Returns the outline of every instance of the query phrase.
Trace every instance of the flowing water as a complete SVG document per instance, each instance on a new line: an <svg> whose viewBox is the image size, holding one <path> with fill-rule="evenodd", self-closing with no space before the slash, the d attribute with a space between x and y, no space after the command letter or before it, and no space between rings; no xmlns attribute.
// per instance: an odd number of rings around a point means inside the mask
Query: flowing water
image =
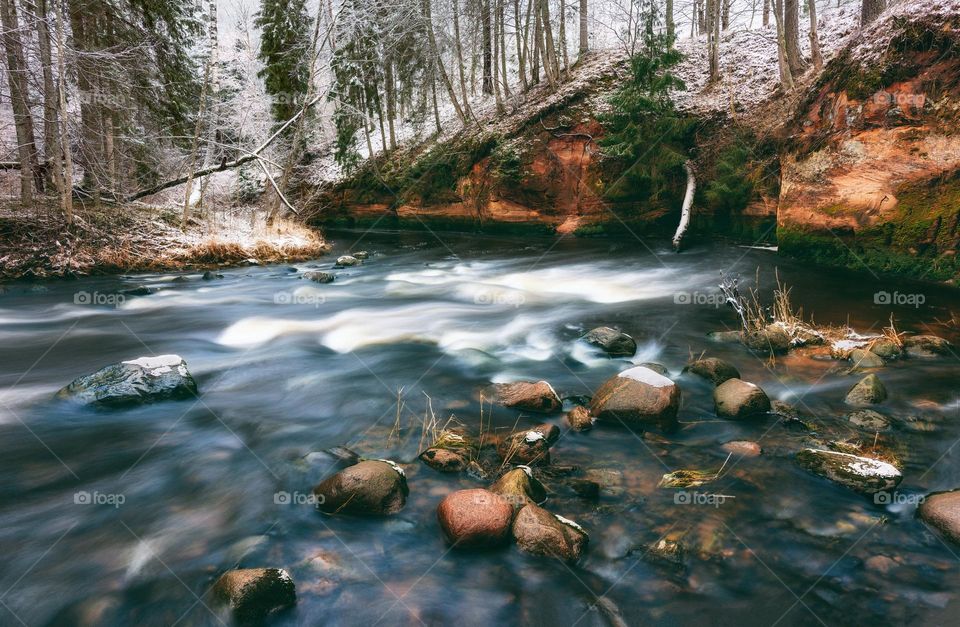
<svg viewBox="0 0 960 627"><path fill-rule="evenodd" d="M334 255L296 267L329 269L336 254L364 248L374 254L363 266L338 271L333 285L312 284L286 265L225 270L219 281L160 274L9 286L0 297L0 527L0 625L216 625L230 620L205 594L218 574L231 567L286 566L297 583L297 608L272 618L274 625L602 624L946 624L960 618L960 548L946 544L914 516L917 495L960 486L960 362L955 356L894 362L879 373L892 395L881 409L903 426L887 438L906 465L897 503L880 504L799 469L790 456L811 437L771 418L743 423L715 419L709 384L680 372L690 356L706 352L734 363L745 378L812 416L825 438L852 435L842 422L845 392L857 379L833 362L792 356L769 363L736 344L713 343L706 334L736 326L734 313L716 304L721 270L752 279L758 267L764 290L774 287L774 269L814 320L878 332L893 311L902 330L918 331L960 309L956 292L945 287L802 267L771 252L718 244L677 254L631 242L348 233L334 233ZM470 429L480 425L481 389L493 382L546 378L564 397L589 396L608 376L646 360L664 363L683 390L680 430L657 438L603 426L586 433L565 433L553 450L553 461L605 479L600 502L585 501L559 488L544 507L580 522L592 536L586 556L575 566L524 554L514 546L478 554L447 550L434 511L443 494L480 484L467 476L440 475L416 461L421 422L429 406L442 421L452 414ZM200 398L109 410L79 407L52 398L57 389L79 376L121 360L168 353L183 355L199 384ZM405 463L411 494L403 511L386 519L326 518L304 501L312 486L338 468L326 450L336 446ZM674 491L656 488L663 473L682 468L718 471L727 457L719 445L734 438L760 441L764 455L731 460L708 492L730 496L720 504L677 503ZM619 326L639 341L634 359L608 359L575 340L599 324ZM544 419L484 405L484 418L497 427L534 425ZM662 538L681 541L681 560L656 559L647 548ZM924 297L921 307L875 305L876 292ZM150 295L118 298L117 291L143 285L156 290ZM949 326L934 325L933 330L958 342ZM560 414L546 419L565 427Z"/></svg>

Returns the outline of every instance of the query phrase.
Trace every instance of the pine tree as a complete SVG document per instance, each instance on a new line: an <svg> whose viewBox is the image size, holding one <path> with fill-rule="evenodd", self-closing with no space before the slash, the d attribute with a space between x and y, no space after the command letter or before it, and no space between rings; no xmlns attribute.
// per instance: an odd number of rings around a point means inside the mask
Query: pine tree
<svg viewBox="0 0 960 627"><path fill-rule="evenodd" d="M672 46L673 41L659 25L652 11L645 23L642 50L630 59L631 76L629 82L609 99L613 110L600 118L608 133L599 142L607 158L613 159L621 166L623 174L616 185L606 191L610 199L636 201L661 206L675 204L682 195L686 175L683 166L688 158L688 150L692 142L693 122L677 111L670 96L671 90L683 88L683 82L671 72L682 61L682 55Z"/></svg>
<svg viewBox="0 0 960 627"><path fill-rule="evenodd" d="M279 125L293 117L300 109L307 90L310 63L309 54L312 21L306 9L305 0L264 0L260 10L255 16L254 25L262 30L259 56L265 67L259 74L264 80L267 93L273 98L271 109L275 122Z"/></svg>

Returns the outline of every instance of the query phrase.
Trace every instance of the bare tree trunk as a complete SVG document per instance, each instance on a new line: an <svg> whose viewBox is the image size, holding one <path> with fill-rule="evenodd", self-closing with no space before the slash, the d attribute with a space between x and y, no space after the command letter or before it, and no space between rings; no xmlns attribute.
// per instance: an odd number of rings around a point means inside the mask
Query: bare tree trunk
<svg viewBox="0 0 960 627"><path fill-rule="evenodd" d="M873 21L878 15L884 11L885 7L885 0L862 0L861 15L861 25L864 26Z"/></svg>
<svg viewBox="0 0 960 627"><path fill-rule="evenodd" d="M564 0L560 0L560 7L559 30L558 34L559 40L559 44L563 61L563 70L565 79L569 79L569 61L567 47L565 22L566 24L566 6Z"/></svg>
<svg viewBox="0 0 960 627"><path fill-rule="evenodd" d="M72 202L73 180L73 163L68 126L68 114L66 98L66 48L64 42L64 32L65 28L63 16L66 8L62 5L66 0L60 0L60 6L54 6L54 11L56 15L57 29L58 85L57 92L58 96L59 120L59 147L56 165L59 172L62 155L63 171L63 190L61 198L61 204L67 224L73 224L73 206Z"/></svg>
<svg viewBox="0 0 960 627"><path fill-rule="evenodd" d="M207 108L207 102L210 86L211 76L217 53L212 41L208 40L208 55L204 70L204 77L200 97L199 106L188 162L188 176L185 187L181 225L182 230L186 230L191 206L198 201L194 199L193 192L194 182L192 174L196 168L196 162L199 148L199 144L204 126ZM212 21L216 19L216 1L212 0L210 4L211 13L207 18Z"/></svg>
<svg viewBox="0 0 960 627"><path fill-rule="evenodd" d="M459 81L461 96L465 105L469 102L467 93L460 31L459 14L459 0L452 0L454 27L454 43L458 69Z"/></svg>
<svg viewBox="0 0 960 627"><path fill-rule="evenodd" d="M784 21L785 39L787 58L792 73L795 75L802 73L805 68L805 64L800 52L799 37L799 0L784 0Z"/></svg>
<svg viewBox="0 0 960 627"><path fill-rule="evenodd" d="M770 16L771 2L774 0L763 0L762 21L762 26L765 28L769 27L770 20Z"/></svg>
<svg viewBox="0 0 960 627"><path fill-rule="evenodd" d="M511 92L509 86L509 80L506 49L507 49L507 43L504 0L497 0L497 16L500 35L499 45L501 69L500 73L504 97L508 99L511 98Z"/></svg>
<svg viewBox="0 0 960 627"><path fill-rule="evenodd" d="M687 185L684 199L681 211L681 218L679 224L672 241L673 247L675 251L679 252L682 240L690 224L692 204L696 190L696 180L694 171L692 165L692 161L688 160L683 164L687 175Z"/></svg>
<svg viewBox="0 0 960 627"><path fill-rule="evenodd" d="M528 15L528 24L531 18L534 26L533 33L533 53L531 63L531 73L533 84L539 83L539 73L542 42L541 22L539 6L540 0L530 0L530 5L533 6L532 16Z"/></svg>
<svg viewBox="0 0 960 627"><path fill-rule="evenodd" d="M43 102L44 122L43 126L45 174L55 185L59 192L63 182L57 178L57 174L61 172L60 168L54 166L58 133L57 94L54 81L51 39L49 25L47 21L50 13L47 0L35 0L35 12L31 12L33 25L37 35L43 82Z"/></svg>
<svg viewBox="0 0 960 627"><path fill-rule="evenodd" d="M724 31L728 30L729 26L730 12L731 4L732 0L722 0L722 9L721 30Z"/></svg>
<svg viewBox="0 0 960 627"><path fill-rule="evenodd" d="M396 93L394 81L394 71L393 67L394 63L393 59L389 58L386 63L385 72L385 87L387 118L389 133L390 150L395 150L397 147L397 142L394 122L396 115ZM461 67L461 79L462 77L462 65Z"/></svg>
<svg viewBox="0 0 960 627"><path fill-rule="evenodd" d="M7 74L10 91L20 162L21 190L21 203L23 207L31 207L33 200L34 177L38 170L33 120L29 104L29 98L27 68L27 60L20 35L16 4L14 0L0 0L0 21L4 31L2 36L7 62Z"/></svg>
<svg viewBox="0 0 960 627"><path fill-rule="evenodd" d="M557 58L549 10L549 0L540 0L542 15L542 28L545 36L544 43L544 65L546 69L549 65L548 80L554 89L559 76L559 62Z"/></svg>
<svg viewBox="0 0 960 627"><path fill-rule="evenodd" d="M461 122L465 125L468 121L467 114L458 101L450 80L443 66L442 60L440 57L432 22L431 0L422 0L423 13L427 24L427 28L428 40L433 58L449 97Z"/></svg>
<svg viewBox="0 0 960 627"><path fill-rule="evenodd" d="M504 108L499 75L499 45L500 47L498 22L496 18L496 5L491 12L492 19L493 17L491 50L492 60L492 74L491 76L496 105L497 112L503 114ZM487 0L487 2L495 2L499 3L500 0Z"/></svg>
<svg viewBox="0 0 960 627"><path fill-rule="evenodd" d="M786 44L783 23L783 8L784 0L772 0L774 17L776 25L779 73L784 92L789 92L793 91L795 86L790 66L787 59Z"/></svg>
<svg viewBox="0 0 960 627"><path fill-rule="evenodd" d="M526 75L526 35L521 33L521 23L520 0L513 0L514 14L514 25L517 54L517 63L521 88L524 93L529 88ZM580 0L584 2L587 0Z"/></svg>
<svg viewBox="0 0 960 627"><path fill-rule="evenodd" d="M816 0L808 0L808 8L810 23L809 37L811 48L811 56L812 62L816 71L820 71L823 66L823 59L819 41L817 23Z"/></svg>
<svg viewBox="0 0 960 627"><path fill-rule="evenodd" d="M582 56L589 51L588 34L588 0L579 0L579 56ZM668 6L672 8L672 0L668 0ZM672 20L672 12L671 17Z"/></svg>
<svg viewBox="0 0 960 627"><path fill-rule="evenodd" d="M666 28L668 37L672 40L675 36L674 9L674 0L666 0L665 13Z"/></svg>
<svg viewBox="0 0 960 627"><path fill-rule="evenodd" d="M708 43L709 82L714 83L720 80L719 57L719 45L721 0L706 0L706 3Z"/></svg>
<svg viewBox="0 0 960 627"><path fill-rule="evenodd" d="M492 48L491 25L491 11L490 4L493 0L480 0L480 16L482 23L481 27L482 39L482 90L484 94L493 94L492 62L493 56Z"/></svg>

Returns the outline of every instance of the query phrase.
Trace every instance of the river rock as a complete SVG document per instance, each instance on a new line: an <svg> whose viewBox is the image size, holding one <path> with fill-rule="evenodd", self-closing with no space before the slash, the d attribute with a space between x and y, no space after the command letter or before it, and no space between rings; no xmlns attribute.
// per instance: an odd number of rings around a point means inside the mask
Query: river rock
<svg viewBox="0 0 960 627"><path fill-rule="evenodd" d="M766 394L759 386L742 380L737 377L726 381L718 386L714 391L715 408L718 415L735 419L740 419L759 414L769 412L771 408L770 400Z"/></svg>
<svg viewBox="0 0 960 627"><path fill-rule="evenodd" d="M211 588L214 598L229 605L237 622L242 625L261 623L270 614L296 604L295 584L286 570L274 568L251 568L226 571Z"/></svg>
<svg viewBox="0 0 960 627"><path fill-rule="evenodd" d="M921 519L944 534L948 539L955 543L960 544L960 490L938 493L927 496L919 506L917 514Z"/></svg>
<svg viewBox="0 0 960 627"><path fill-rule="evenodd" d="M851 351L849 357L849 361L853 364L853 368L858 369L879 368L885 365L884 360L878 355L871 351L858 348Z"/></svg>
<svg viewBox="0 0 960 627"><path fill-rule="evenodd" d="M551 413L561 410L562 402L553 387L545 381L534 382L524 381L518 382L494 385L494 391L500 404L510 408L541 413Z"/></svg>
<svg viewBox="0 0 960 627"><path fill-rule="evenodd" d="M365 260L369 258L369 253L366 251L355 251L352 256L360 260Z"/></svg>
<svg viewBox="0 0 960 627"><path fill-rule="evenodd" d="M932 354L947 355L951 355L951 346L950 342L943 338L933 335L918 335L916 336L907 336L904 340L904 345L908 354L922 356Z"/></svg>
<svg viewBox="0 0 960 627"><path fill-rule="evenodd" d="M797 453L796 460L801 466L810 471L855 491L865 494L872 494L893 489L901 482L902 474L892 464L876 459L838 452L808 448Z"/></svg>
<svg viewBox="0 0 960 627"><path fill-rule="evenodd" d="M448 472L453 473L465 470L469 462L466 456L455 450L434 447L426 450L420 455L420 459L427 465L432 468L441 472Z"/></svg>
<svg viewBox="0 0 960 627"><path fill-rule="evenodd" d="M788 351L792 344L792 339L789 333L780 325L772 323L760 330L751 331L743 334L742 340L744 344L753 350L761 352L778 353Z"/></svg>
<svg viewBox="0 0 960 627"><path fill-rule="evenodd" d="M459 548L483 548L496 546L506 543L509 539L514 510L509 501L502 496L485 489L468 489L451 493L442 500L437 509L438 521L448 542Z"/></svg>
<svg viewBox="0 0 960 627"><path fill-rule="evenodd" d="M870 346L870 351L886 361L898 359L902 354L903 350L901 346L889 338L883 337L873 342Z"/></svg>
<svg viewBox="0 0 960 627"><path fill-rule="evenodd" d="M528 466L519 466L504 474L490 487L490 491L503 497L517 510L530 503L539 504L543 503L547 497L546 490L540 481L536 479Z"/></svg>
<svg viewBox="0 0 960 627"><path fill-rule="evenodd" d="M205 271L201 278L206 281L218 279L223 278L224 275L210 271Z"/></svg>
<svg viewBox="0 0 960 627"><path fill-rule="evenodd" d="M329 514L340 513L360 515L386 515L395 513L401 510L405 504L409 491L403 470L394 462L387 460L366 460L348 467L323 481L313 488L313 492L318 498L318 510Z"/></svg>
<svg viewBox="0 0 960 627"><path fill-rule="evenodd" d="M637 345L634 339L630 336L616 329L604 326L593 329L582 337L583 340L595 346L599 347L606 353L611 356L618 356L631 357L636 353Z"/></svg>
<svg viewBox="0 0 960 627"><path fill-rule="evenodd" d="M717 331L709 333L707 337L712 341L723 343L736 343L741 341L741 332L734 330L728 331Z"/></svg>
<svg viewBox="0 0 960 627"><path fill-rule="evenodd" d="M731 441L723 444L721 448L726 452L731 453L736 457L742 457L751 458L760 456L762 453L762 448L757 442L749 441Z"/></svg>
<svg viewBox="0 0 960 627"><path fill-rule="evenodd" d="M601 421L642 427L653 426L668 428L675 426L681 395L680 390L672 380L644 366L638 366L622 372L606 381L597 391L591 402L591 414Z"/></svg>
<svg viewBox="0 0 960 627"><path fill-rule="evenodd" d="M552 557L570 562L578 561L588 542L588 535L581 527L572 521L553 514L536 505L528 504L517 513L512 526L513 535L519 547L528 553Z"/></svg>
<svg viewBox="0 0 960 627"><path fill-rule="evenodd" d="M576 406L571 411L566 414L566 420L572 429L579 431L589 430L593 427L594 419L590 414L589 409L583 406Z"/></svg>
<svg viewBox="0 0 960 627"><path fill-rule="evenodd" d="M870 374L865 377L852 388L848 393L846 397L846 403L853 405L870 405L883 402L887 397L887 393L886 389L878 377L874 374Z"/></svg>
<svg viewBox="0 0 960 627"><path fill-rule="evenodd" d="M548 447L552 447L559 439L561 435L561 432L559 427L553 424L547 423L542 423L532 428L531 431L538 433L544 436Z"/></svg>
<svg viewBox="0 0 960 627"><path fill-rule="evenodd" d="M344 255L338 257L334 265L334 268L343 268L355 266L359 265L361 261L355 257L350 255Z"/></svg>
<svg viewBox="0 0 960 627"><path fill-rule="evenodd" d="M891 424L890 419L880 413L870 409L858 409L847 414L846 418L850 423L859 428L872 432L885 431L889 429Z"/></svg>
<svg viewBox="0 0 960 627"><path fill-rule="evenodd" d="M177 355L162 355L154 357L144 357L108 366L94 373L76 379L57 393L58 398L70 398L83 403L105 405L121 405L170 399L190 398L197 396L197 386L183 359Z"/></svg>
<svg viewBox="0 0 960 627"><path fill-rule="evenodd" d="M512 434L502 439L497 446L497 452L505 463L535 465L549 465L550 459L549 447L546 436L538 431L530 430Z"/></svg>
<svg viewBox="0 0 960 627"><path fill-rule="evenodd" d="M669 378L670 376L669 371L664 365L654 362L643 362L645 363L638 364L638 366L647 368L662 376Z"/></svg>
<svg viewBox="0 0 960 627"><path fill-rule="evenodd" d="M336 276L331 273L320 271L310 271L303 274L303 278L310 280L317 283L326 284L333 282Z"/></svg>
<svg viewBox="0 0 960 627"><path fill-rule="evenodd" d="M689 364L684 368L684 372L688 371L694 374L709 380L716 386L730 379L736 378L739 379L740 375L739 371L729 363L717 358L708 357L697 360Z"/></svg>

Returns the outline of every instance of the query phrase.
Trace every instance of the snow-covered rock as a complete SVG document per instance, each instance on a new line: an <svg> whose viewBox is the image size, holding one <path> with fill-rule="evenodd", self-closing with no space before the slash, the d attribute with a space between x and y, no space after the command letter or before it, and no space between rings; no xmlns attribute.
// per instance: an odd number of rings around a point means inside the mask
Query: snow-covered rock
<svg viewBox="0 0 960 627"><path fill-rule="evenodd" d="M76 379L57 393L58 397L71 399L84 403L104 405L119 405L179 398L188 398L197 394L197 385L181 356L171 354L152 357L142 357L108 366L94 373Z"/></svg>

